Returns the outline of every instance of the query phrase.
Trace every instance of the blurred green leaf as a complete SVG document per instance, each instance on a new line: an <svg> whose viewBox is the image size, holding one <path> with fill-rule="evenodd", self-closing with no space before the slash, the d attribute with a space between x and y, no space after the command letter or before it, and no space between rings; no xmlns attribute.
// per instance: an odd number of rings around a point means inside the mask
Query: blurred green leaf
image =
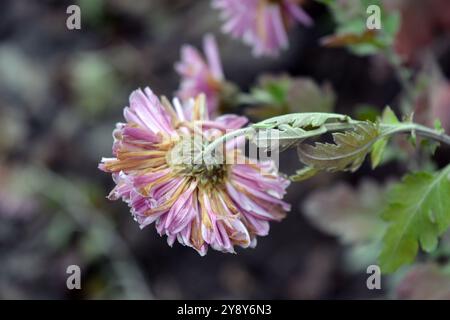
<svg viewBox="0 0 450 320"><path fill-rule="evenodd" d="M329 7L337 24L337 28L335 34L324 38L323 43L328 46L344 46L349 48L354 54L361 55L369 55L378 53L385 48L392 46L396 34L399 28L400 22L400 16L398 12L390 11L385 10L382 0L338 0L334 1L321 1ZM376 5L380 7L381 11L381 30L368 30L366 24L368 16L366 10L371 5Z"/></svg>
<svg viewBox="0 0 450 320"><path fill-rule="evenodd" d="M100 55L93 53L78 55L74 60L71 67L71 87L74 92L77 108L88 116L94 116L100 114L117 103L117 94L120 93L120 84L112 66Z"/></svg>
<svg viewBox="0 0 450 320"><path fill-rule="evenodd" d="M288 113L309 112L332 112L336 98L331 86L327 84L320 86L309 78L297 78L284 75L278 76L266 75L259 78L258 85L251 89L251 93L241 98L242 103L253 105L245 110L248 114L257 118L262 119L284 114Z"/></svg>
<svg viewBox="0 0 450 320"><path fill-rule="evenodd" d="M355 112L354 110L355 115L354 118L358 120L376 122L379 116L380 116L380 112L378 108L374 106L367 104L359 104L355 106Z"/></svg>
<svg viewBox="0 0 450 320"><path fill-rule="evenodd" d="M82 13L82 18L84 23L85 20L88 24L93 25L99 25L102 20L104 16L104 0L94 0L96 1L88 0L77 0L79 6Z"/></svg>
<svg viewBox="0 0 450 320"><path fill-rule="evenodd" d="M380 185L374 181L370 180L363 180L357 188L353 187L347 183L341 182L331 187L313 192L303 203L303 210L307 218L317 227L328 234L338 237L343 244L352 245L367 244L379 238L380 232L384 232L385 224L379 217L385 197L384 186Z"/></svg>
<svg viewBox="0 0 450 320"><path fill-rule="evenodd" d="M54 215L47 229L47 233L46 234L48 243L52 248L59 249L67 247L75 229L75 226L69 217L63 212L59 212L55 215Z"/></svg>

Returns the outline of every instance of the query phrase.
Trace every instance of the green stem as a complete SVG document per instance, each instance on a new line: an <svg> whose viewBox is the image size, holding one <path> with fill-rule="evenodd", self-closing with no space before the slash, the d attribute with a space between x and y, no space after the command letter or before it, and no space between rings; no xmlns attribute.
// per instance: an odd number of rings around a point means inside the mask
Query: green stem
<svg viewBox="0 0 450 320"><path fill-rule="evenodd" d="M254 125L250 127L242 128L224 135L216 139L212 142L204 149L203 154L211 154L219 146L234 138L241 136L250 135L255 132ZM326 128L325 132L330 132L335 131L348 130L353 128L355 123L357 123L360 121L353 121L348 123L335 123L325 124L324 127ZM319 132L317 135L323 134L324 132ZM201 158L202 154L198 157Z"/></svg>
<svg viewBox="0 0 450 320"><path fill-rule="evenodd" d="M401 133L407 133L414 132L418 135L438 141L445 144L450 145L450 136L446 135L446 134L430 128L419 124L413 123L401 123L403 124L391 125L381 124L381 127L387 130L383 134L383 136L390 136L394 134Z"/></svg>
<svg viewBox="0 0 450 320"><path fill-rule="evenodd" d="M204 155L211 155L215 149L219 146L223 145L226 142L234 138L241 136L249 135L252 131L256 130L255 129L251 127L244 127L246 128L239 129L226 134L218 138L213 141L194 159L194 163L202 163L201 159L205 159Z"/></svg>
<svg viewBox="0 0 450 320"><path fill-rule="evenodd" d="M394 125L382 124L380 126L383 132L380 138L389 136L400 133L409 133L414 132L418 135L432 139L448 145L450 145L450 136L425 126L414 123L403 123ZM255 132L255 128L251 126L234 131L224 135L211 142L200 155L195 159L198 161L202 159L203 155L211 155L216 148L230 140L242 136L249 136ZM335 123L323 124L326 130L318 132L317 135L321 135L325 132L344 131L353 129L356 123L365 123L362 121L352 121L348 123Z"/></svg>

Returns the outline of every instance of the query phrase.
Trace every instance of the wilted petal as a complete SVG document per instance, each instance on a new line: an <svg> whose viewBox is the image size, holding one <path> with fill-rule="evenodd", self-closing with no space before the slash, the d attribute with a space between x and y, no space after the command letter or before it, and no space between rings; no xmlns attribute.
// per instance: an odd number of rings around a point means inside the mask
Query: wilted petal
<svg viewBox="0 0 450 320"><path fill-rule="evenodd" d="M205 166L173 161L174 151L183 146L179 144L199 136L203 142L240 128L247 123L247 118L234 115L225 115L211 121L205 109L205 98L199 95L195 100L189 99L183 107L178 99L174 99L175 109L165 99L162 105L149 89L135 91L130 97L130 106L125 109L126 123L119 123L114 131L114 158L104 158L99 166L102 170L112 173L116 186L110 194L109 198L115 200L120 198L130 206L132 215L142 229L154 222L157 232L162 236L167 236L167 242L171 247L176 239L180 244L194 248L201 255L205 255L209 246L216 250L235 253L235 246L247 247L256 245L256 236L268 235L269 230L269 221L281 219L290 206L281 200L289 183L279 175L274 164L269 161L252 163L252 165L221 163L210 166ZM241 158L246 159L239 149L229 151ZM186 55L198 58L194 51L186 49ZM214 56L210 51L208 60L213 64ZM180 67L182 71L188 73L192 70ZM231 140L234 144L243 142L240 140Z"/></svg>

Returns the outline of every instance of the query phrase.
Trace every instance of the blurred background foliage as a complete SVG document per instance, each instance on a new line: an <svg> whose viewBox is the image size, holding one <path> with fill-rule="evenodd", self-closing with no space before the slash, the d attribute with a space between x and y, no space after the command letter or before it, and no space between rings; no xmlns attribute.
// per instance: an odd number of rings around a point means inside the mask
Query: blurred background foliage
<svg viewBox="0 0 450 320"><path fill-rule="evenodd" d="M270 236L260 239L256 249L238 250L237 256L210 251L204 259L192 250L176 245L171 250L151 227L141 231L132 219L126 204L109 202L104 198L113 185L110 176L96 169L100 158L111 153L112 130L115 123L122 120L122 111L132 90L149 85L155 92L169 96L177 89L179 80L173 68L182 43L200 45L203 34L210 32L218 37L226 78L247 93L240 95L240 106L231 111L246 114L254 120L288 112L337 111L362 119L374 119L388 103L399 113L414 110L420 122L432 126L436 117L450 133L450 2L446 0L386 1L386 34L376 36L377 50L366 44L347 42L349 33L362 35L361 20L351 9L366 2L338 0L330 9L316 1L304 1L304 7L316 22L312 29L294 28L290 33L290 48L277 58L253 58L249 48L221 33L218 15L207 0L150 0L146 1L86 0L75 1L82 9L82 29L70 31L66 28L66 9L73 1L45 1L5 0L0 5L0 262L0 298L56 298L61 299L136 298L140 299L253 298L321 299L328 298L450 298L448 270L437 266L448 260L450 241L447 237L433 260L417 264L384 281L382 291L367 291L365 266L375 261L376 249L369 243L384 227L376 217L383 201L385 187L408 170L449 163L448 149L439 150L433 161L400 139L396 140L385 160L387 164L372 172L366 164L357 174L320 175L304 183L292 184L287 199L294 207L285 221L272 225ZM392 57L386 50L402 58L416 75L407 97L402 94L402 81L412 76L391 67ZM66 289L66 267L73 263L82 268L82 291ZM294 154L288 153L282 156L281 170L288 173L298 166ZM386 45L381 51L379 42Z"/></svg>

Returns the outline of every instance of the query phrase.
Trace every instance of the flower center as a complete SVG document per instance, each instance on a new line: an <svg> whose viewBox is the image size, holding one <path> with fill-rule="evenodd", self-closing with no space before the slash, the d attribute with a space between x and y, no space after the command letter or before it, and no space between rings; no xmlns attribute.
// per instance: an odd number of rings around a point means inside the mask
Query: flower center
<svg viewBox="0 0 450 320"><path fill-rule="evenodd" d="M167 162L172 169L183 175L197 180L200 185L208 185L213 186L224 181L227 175L227 166L225 162L225 158L218 154L212 157L205 158L199 157L210 142L202 136L197 134L198 135L185 136L178 142L174 146L167 154L166 159Z"/></svg>

